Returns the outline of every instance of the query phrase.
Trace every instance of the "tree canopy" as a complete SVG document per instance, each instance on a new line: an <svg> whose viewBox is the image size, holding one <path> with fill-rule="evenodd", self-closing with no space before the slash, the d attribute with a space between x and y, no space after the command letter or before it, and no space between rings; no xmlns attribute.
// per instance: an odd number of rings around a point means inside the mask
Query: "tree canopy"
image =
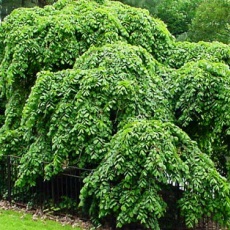
<svg viewBox="0 0 230 230"><path fill-rule="evenodd" d="M97 224L112 215L118 227L133 223L138 223L148 228L159 229L159 221L167 211L167 201L160 194L167 187L170 191L176 184L183 187L181 197L177 199L177 204L189 227L194 225L206 214L222 225L229 225L230 221L229 183L225 177L228 173L225 157L229 155L229 121L230 47L221 43L201 43L176 42L162 21L151 16L147 10L133 8L119 2L82 0L60 0L53 5L42 8L22 9L15 10L0 26L0 123L0 155L14 154L21 157L19 177L17 181L17 186L33 186L41 173L42 162L49 162L45 168L45 179L48 180L70 165L94 170L85 180L81 195L81 206L93 219Z"/></svg>

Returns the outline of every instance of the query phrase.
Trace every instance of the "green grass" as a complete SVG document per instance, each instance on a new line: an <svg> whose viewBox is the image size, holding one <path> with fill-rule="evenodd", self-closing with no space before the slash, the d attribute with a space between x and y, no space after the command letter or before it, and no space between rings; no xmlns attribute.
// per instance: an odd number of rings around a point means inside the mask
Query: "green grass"
<svg viewBox="0 0 230 230"><path fill-rule="evenodd" d="M59 223L54 221L49 220L41 221L43 220L38 220L34 221L32 218L32 215L18 212L10 210L4 210L0 209L0 229L3 230L74 230L82 230L79 228L72 228L72 226L63 226Z"/></svg>

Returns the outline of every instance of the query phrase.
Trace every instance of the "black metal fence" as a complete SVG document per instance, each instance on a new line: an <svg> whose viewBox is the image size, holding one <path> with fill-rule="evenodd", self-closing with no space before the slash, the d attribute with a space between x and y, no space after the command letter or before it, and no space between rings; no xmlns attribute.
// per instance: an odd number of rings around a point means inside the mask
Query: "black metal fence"
<svg viewBox="0 0 230 230"><path fill-rule="evenodd" d="M68 209L69 213L71 210L76 211L76 208L79 202L80 191L82 187L83 179L92 170L84 169L80 169L76 167L71 166L48 181L44 181L43 177L38 177L35 186L29 187L19 187L14 185L18 177L19 170L20 158L15 156L7 155L9 156L3 156L0 162L0 199L3 199L15 204L22 205L26 204L32 207L36 208L38 207L43 209L46 208L50 208L54 210Z"/></svg>

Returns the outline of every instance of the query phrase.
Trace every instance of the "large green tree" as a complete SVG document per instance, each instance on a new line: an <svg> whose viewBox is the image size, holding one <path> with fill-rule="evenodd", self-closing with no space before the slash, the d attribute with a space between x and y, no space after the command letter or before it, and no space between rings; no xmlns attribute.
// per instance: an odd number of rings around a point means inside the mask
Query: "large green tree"
<svg viewBox="0 0 230 230"><path fill-rule="evenodd" d="M229 136L229 63L230 57L229 46L218 43L176 43L162 21L153 18L148 11L130 7L119 2L80 0L60 0L51 7L15 10L0 26L0 110L1 114L0 143L0 154L14 154L21 157L17 186L31 186L42 173L42 162L46 161L44 180L49 179L70 165L95 169L85 180L81 195L81 206L97 224L112 216L118 227L134 223L153 229L159 229L159 222L170 211L168 202L165 196L161 195L166 189L172 193L180 187L180 197L176 197L175 203L184 217L188 226L193 226L205 215L210 216L222 225L229 225L230 215L229 184L224 176L228 171L222 159L229 154L228 140Z"/></svg>

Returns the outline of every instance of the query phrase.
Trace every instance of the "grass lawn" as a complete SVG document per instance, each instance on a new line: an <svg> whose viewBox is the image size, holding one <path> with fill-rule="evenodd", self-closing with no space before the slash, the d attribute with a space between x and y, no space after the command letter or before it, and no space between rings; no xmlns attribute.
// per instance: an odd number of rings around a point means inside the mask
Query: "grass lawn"
<svg viewBox="0 0 230 230"><path fill-rule="evenodd" d="M80 230L82 229L76 227L74 228L71 226L63 226L59 223L54 221L48 220L42 221L44 220L38 220L34 221L32 218L32 215L28 214L26 214L10 210L4 210L0 209L0 229L3 230L74 230Z"/></svg>

